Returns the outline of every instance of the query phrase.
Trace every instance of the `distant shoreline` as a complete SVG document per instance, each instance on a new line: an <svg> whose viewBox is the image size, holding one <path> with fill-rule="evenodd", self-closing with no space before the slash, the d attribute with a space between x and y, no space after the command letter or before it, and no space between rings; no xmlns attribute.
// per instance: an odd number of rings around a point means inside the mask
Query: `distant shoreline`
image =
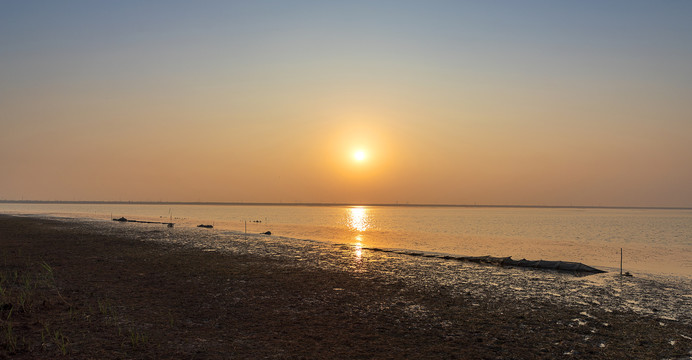
<svg viewBox="0 0 692 360"><path fill-rule="evenodd" d="M524 208L547 209L614 209L637 210L692 210L692 207L670 207L648 206L609 206L587 205L510 205L468 204L410 204L406 203L402 204L398 203L343 203L287 202L198 202L172 201L68 201L46 200L0 200L0 204L92 204L115 205L197 205L220 206L297 206L320 207L366 206L379 207L411 207L466 208Z"/></svg>

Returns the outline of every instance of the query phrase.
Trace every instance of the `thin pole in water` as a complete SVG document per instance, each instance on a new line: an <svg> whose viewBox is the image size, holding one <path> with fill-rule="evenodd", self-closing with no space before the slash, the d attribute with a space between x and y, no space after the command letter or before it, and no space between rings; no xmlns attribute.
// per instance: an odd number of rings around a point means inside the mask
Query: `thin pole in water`
<svg viewBox="0 0 692 360"><path fill-rule="evenodd" d="M622 271L623 261L623 250L621 247L621 255L620 270L620 274L622 277L623 273Z"/></svg>
<svg viewBox="0 0 692 360"><path fill-rule="evenodd" d="M245 233L247 233L247 222L245 219Z"/></svg>

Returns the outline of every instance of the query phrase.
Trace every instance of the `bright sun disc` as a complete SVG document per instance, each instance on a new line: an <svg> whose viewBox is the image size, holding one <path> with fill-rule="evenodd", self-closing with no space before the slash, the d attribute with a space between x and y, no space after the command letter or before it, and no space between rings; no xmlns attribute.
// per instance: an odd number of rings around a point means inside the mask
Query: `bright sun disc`
<svg viewBox="0 0 692 360"><path fill-rule="evenodd" d="M366 153L364 152L365 151L359 150L355 152L353 156L356 161L362 161L366 159Z"/></svg>

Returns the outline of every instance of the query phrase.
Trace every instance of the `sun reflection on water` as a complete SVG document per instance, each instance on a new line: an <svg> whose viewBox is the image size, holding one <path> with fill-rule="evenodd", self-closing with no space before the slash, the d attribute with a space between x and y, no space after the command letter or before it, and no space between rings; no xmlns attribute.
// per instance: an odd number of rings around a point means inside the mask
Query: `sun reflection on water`
<svg viewBox="0 0 692 360"><path fill-rule="evenodd" d="M353 248L354 250L354 254L356 262L361 262L362 260L362 246L363 238L362 234L359 234L355 236L356 243Z"/></svg>
<svg viewBox="0 0 692 360"><path fill-rule="evenodd" d="M356 263L361 263L363 259L363 250L362 252L364 238L362 232L365 232L370 226L370 218L367 211L367 208L363 207L352 207L348 209L348 219L347 224L350 229L358 234L354 237L355 243L353 248L353 252Z"/></svg>
<svg viewBox="0 0 692 360"><path fill-rule="evenodd" d="M359 263L362 261L362 245L359 243L354 246L354 253L355 261Z"/></svg>
<svg viewBox="0 0 692 360"><path fill-rule="evenodd" d="M367 213L367 209L364 207L353 207L348 209L349 211L348 216L348 225L350 229L356 231L361 232L365 231L369 228L370 224L369 225L370 219Z"/></svg>

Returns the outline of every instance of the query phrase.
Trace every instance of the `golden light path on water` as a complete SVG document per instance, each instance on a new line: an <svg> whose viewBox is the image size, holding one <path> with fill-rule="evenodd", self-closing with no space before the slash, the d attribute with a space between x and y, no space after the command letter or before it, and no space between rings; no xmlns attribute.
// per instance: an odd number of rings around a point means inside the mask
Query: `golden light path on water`
<svg viewBox="0 0 692 360"><path fill-rule="evenodd" d="M362 260L363 233L370 227L370 218L366 207L352 207L348 209L348 226L350 230L357 233L355 237L356 244L354 246L354 255L358 263Z"/></svg>
<svg viewBox="0 0 692 360"><path fill-rule="evenodd" d="M351 230L359 232L363 232L367 230L370 226L370 220L369 216L365 207L352 207L348 208L349 214L348 225Z"/></svg>

